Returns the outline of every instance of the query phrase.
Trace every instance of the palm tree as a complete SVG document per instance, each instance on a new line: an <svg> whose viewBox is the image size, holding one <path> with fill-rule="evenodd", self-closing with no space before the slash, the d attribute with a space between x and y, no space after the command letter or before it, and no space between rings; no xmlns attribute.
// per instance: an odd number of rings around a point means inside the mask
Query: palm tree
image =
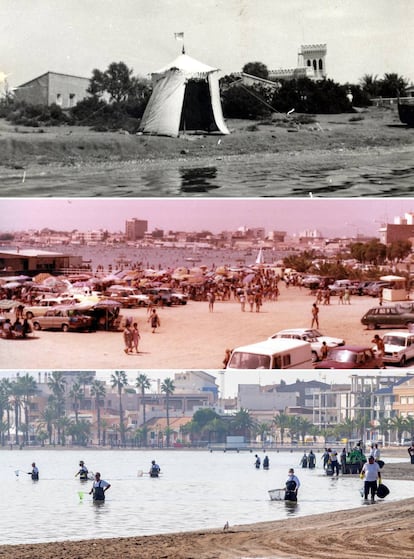
<svg viewBox="0 0 414 559"><path fill-rule="evenodd" d="M136 382L136 387L140 389L141 393L141 402L143 409L143 424L145 428L146 422L146 415L145 394L145 390L151 388L151 380L145 373L138 375ZM145 431L144 442L145 447L147 444L146 432Z"/></svg>
<svg viewBox="0 0 414 559"><path fill-rule="evenodd" d="M84 392L81 387L80 383L74 382L69 392L69 396L73 399L73 403L75 414L75 423L77 424L79 419L78 419L80 403L82 400L84 396Z"/></svg>
<svg viewBox="0 0 414 559"><path fill-rule="evenodd" d="M16 384L18 384L25 417L25 439L26 445L29 441L29 434L30 412L30 398L38 392L37 384L34 378L31 375L27 374L17 378Z"/></svg>
<svg viewBox="0 0 414 559"><path fill-rule="evenodd" d="M408 424L406 419L402 417L398 416L392 419L390 423L392 428L394 428L396 432L397 438L397 442L400 442L402 438L403 433L408 429L409 429L409 424Z"/></svg>
<svg viewBox="0 0 414 559"><path fill-rule="evenodd" d="M101 402L104 398L106 394L106 390L105 386L103 382L98 380L94 380L91 385L91 394L95 399L95 404L97 412L97 424L98 446L101 442Z"/></svg>
<svg viewBox="0 0 414 559"><path fill-rule="evenodd" d="M360 83L363 91L364 91L371 97L377 97L379 93L379 89L380 85L377 75L366 74L361 78Z"/></svg>
<svg viewBox="0 0 414 559"><path fill-rule="evenodd" d="M57 434L57 444L64 444L61 431L61 419L64 415L65 407L65 400L66 380L62 371L53 371L49 377L47 385L52 391L52 397L49 397L49 404L54 408L56 416Z"/></svg>
<svg viewBox="0 0 414 559"><path fill-rule="evenodd" d="M166 437L167 449L170 445L170 434L169 411L169 397L173 394L175 390L175 386L173 380L170 378L165 378L161 385L161 392L165 393L166 397L166 416L167 422Z"/></svg>
<svg viewBox="0 0 414 559"><path fill-rule="evenodd" d="M231 421L232 428L245 437L246 440L250 440L250 435L251 431L255 429L255 422L250 415L248 410L241 408L234 416Z"/></svg>
<svg viewBox="0 0 414 559"><path fill-rule="evenodd" d="M380 92L383 97L397 97L405 95L405 90L409 83L401 76L396 73L385 73L383 78L380 82Z"/></svg>
<svg viewBox="0 0 414 559"><path fill-rule="evenodd" d="M284 413L280 413L280 414L274 417L273 422L275 425L278 430L279 428L280 434L281 443L283 446L284 442L284 436L285 432L290 426L290 416Z"/></svg>
<svg viewBox="0 0 414 559"><path fill-rule="evenodd" d="M49 442L50 446L52 444L53 432L56 416L54 406L50 404L50 397L49 399L49 404L45 408L41 415L41 420L39 423L38 428L41 429L45 428L48 435Z"/></svg>
<svg viewBox="0 0 414 559"><path fill-rule="evenodd" d="M262 422L257 424L256 429L257 433L260 437L260 439L261 443L265 443L270 430L270 428L269 423L265 422Z"/></svg>
<svg viewBox="0 0 414 559"><path fill-rule="evenodd" d="M15 442L18 446L20 442L19 439L20 416L22 401L22 386L16 381L11 382L11 397L14 410L14 418Z"/></svg>
<svg viewBox="0 0 414 559"><path fill-rule="evenodd" d="M125 371L115 371L111 376L111 385L113 388L117 388L119 399L119 415L120 423L119 428L120 430L121 444L125 446L125 432L124 417L122 402L122 391L124 387L128 384L127 376Z"/></svg>
<svg viewBox="0 0 414 559"><path fill-rule="evenodd" d="M7 424L7 429L1 433L1 443L3 447L5 443L5 434L7 431L7 437L10 442L10 415L11 407L10 403L11 389L11 383L9 379L0 379L0 420L2 421L5 411L7 415L6 426Z"/></svg>
<svg viewBox="0 0 414 559"><path fill-rule="evenodd" d="M86 396L86 386L91 384L94 378L94 374L88 371L81 371L78 376L78 383L82 386L83 392L83 400Z"/></svg>
<svg viewBox="0 0 414 559"><path fill-rule="evenodd" d="M389 438L390 440L389 432L391 428L391 418L387 417L382 417L379 421L379 429L384 438L384 442L386 441L387 437L386 435L388 434L388 443L390 442Z"/></svg>

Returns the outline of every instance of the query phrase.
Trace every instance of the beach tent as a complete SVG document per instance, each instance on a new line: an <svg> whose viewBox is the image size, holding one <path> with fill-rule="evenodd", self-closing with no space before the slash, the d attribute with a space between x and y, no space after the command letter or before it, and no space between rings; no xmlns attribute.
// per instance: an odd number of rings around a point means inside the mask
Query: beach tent
<svg viewBox="0 0 414 559"><path fill-rule="evenodd" d="M185 54L181 54L170 64L152 74L153 92L144 113L139 130L150 134L172 136L178 136L180 131L196 131L217 132L223 134L230 134L223 118L217 74L219 70L202 63Z"/></svg>

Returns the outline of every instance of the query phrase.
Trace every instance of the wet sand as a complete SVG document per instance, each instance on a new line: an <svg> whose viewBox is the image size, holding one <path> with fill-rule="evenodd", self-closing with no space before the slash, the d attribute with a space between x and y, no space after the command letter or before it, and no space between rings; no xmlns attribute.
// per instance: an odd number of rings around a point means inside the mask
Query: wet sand
<svg viewBox="0 0 414 559"><path fill-rule="evenodd" d="M55 543L0 546L0 558L5 559L113 559L119 557L127 557L133 559L243 559L255 558L270 559L304 559L330 559L337 557L348 559L380 557L384 559L402 559L412 557L413 542L412 515L414 499L388 503L386 499L373 506L362 506L356 509L299 518L289 518L281 521L229 527L227 531L221 529L140 537ZM405 461L398 464L385 465L384 478L407 479L414 480L414 466Z"/></svg>
<svg viewBox="0 0 414 559"><path fill-rule="evenodd" d="M0 360L2 368L43 369L131 369L221 369L225 348L231 348L264 340L281 329L311 326L311 309L314 298L308 289L295 287L286 288L283 283L280 287L281 294L278 301L265 302L260 312L242 312L238 302L216 302L212 313L208 311L208 303L189 301L187 305L159 309L161 326L154 335L147 320L148 314L146 309L121 309L123 317L131 317L138 322L141 336L139 355L126 355L123 351L123 337L121 332L107 332L101 331L90 333L39 331L27 340L0 340ZM365 311L378 304L377 298L352 296L350 305L339 305L337 297L331 297L331 305L320 305L320 329L323 334L345 339L346 343L372 345L373 332L365 329L360 320ZM378 331L382 334L388 330Z"/></svg>

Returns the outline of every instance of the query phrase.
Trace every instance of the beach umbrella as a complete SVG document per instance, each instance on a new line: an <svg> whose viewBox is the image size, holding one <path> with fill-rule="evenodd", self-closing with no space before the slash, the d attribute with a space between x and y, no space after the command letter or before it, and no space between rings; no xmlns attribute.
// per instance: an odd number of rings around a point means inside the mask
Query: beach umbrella
<svg viewBox="0 0 414 559"><path fill-rule="evenodd" d="M250 283L254 280L255 276L255 274L251 273L252 274L248 274L243 280L243 283L246 284Z"/></svg>
<svg viewBox="0 0 414 559"><path fill-rule="evenodd" d="M2 285L3 288L11 289L19 287L23 286L22 285L20 282L16 281L9 281L9 282Z"/></svg>

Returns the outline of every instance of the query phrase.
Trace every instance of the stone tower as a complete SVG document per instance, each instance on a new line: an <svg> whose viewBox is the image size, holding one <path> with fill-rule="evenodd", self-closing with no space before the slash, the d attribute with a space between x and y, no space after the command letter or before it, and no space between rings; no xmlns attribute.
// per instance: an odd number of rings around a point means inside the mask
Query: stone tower
<svg viewBox="0 0 414 559"><path fill-rule="evenodd" d="M326 59L327 49L326 44L316 44L312 45L301 45L301 49L298 55L298 67L304 67L313 71L313 79L318 80L323 79L327 76L326 69Z"/></svg>

